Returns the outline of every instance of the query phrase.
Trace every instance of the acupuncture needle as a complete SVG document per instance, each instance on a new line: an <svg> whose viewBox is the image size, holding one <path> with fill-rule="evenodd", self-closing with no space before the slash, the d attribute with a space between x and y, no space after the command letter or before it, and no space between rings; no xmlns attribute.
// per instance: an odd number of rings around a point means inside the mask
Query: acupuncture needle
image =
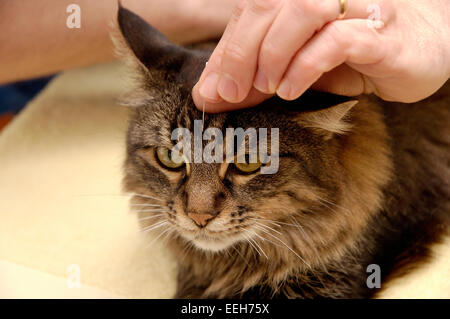
<svg viewBox="0 0 450 319"><path fill-rule="evenodd" d="M202 116L202 133L204 130L204 123L205 107L205 101L203 101L203 105ZM205 68L207 66L208 62L206 62L205 64Z"/></svg>
<svg viewBox="0 0 450 319"><path fill-rule="evenodd" d="M202 121L202 133L204 130L204 122L205 108L205 100L203 103Z"/></svg>

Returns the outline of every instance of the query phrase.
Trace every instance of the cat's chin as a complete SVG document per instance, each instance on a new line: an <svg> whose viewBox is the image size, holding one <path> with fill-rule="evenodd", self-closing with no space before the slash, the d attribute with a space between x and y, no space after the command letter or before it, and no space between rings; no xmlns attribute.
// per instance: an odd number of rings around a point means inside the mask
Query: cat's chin
<svg viewBox="0 0 450 319"><path fill-rule="evenodd" d="M227 248L231 245L231 243L227 241L220 241L203 239L201 240L195 240L192 242L196 245L195 246L203 250L215 252L219 252L226 249Z"/></svg>
<svg viewBox="0 0 450 319"><path fill-rule="evenodd" d="M238 240L234 240L230 238L224 238L224 239L206 236L200 236L202 237L190 238L190 241L198 248L206 251L215 252L219 252L225 250L235 243Z"/></svg>

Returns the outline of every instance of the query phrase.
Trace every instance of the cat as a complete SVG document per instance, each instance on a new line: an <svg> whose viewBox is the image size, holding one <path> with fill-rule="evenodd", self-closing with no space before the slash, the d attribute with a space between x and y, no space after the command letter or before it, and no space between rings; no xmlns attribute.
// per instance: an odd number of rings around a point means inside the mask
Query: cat
<svg viewBox="0 0 450 319"><path fill-rule="evenodd" d="M372 95L352 98L320 92L308 91L295 101L285 101L274 97L253 108L220 114L203 114L194 105L191 92L212 50L180 47L168 41L164 36L133 12L121 7L118 14L118 48L133 67L131 72L137 82L127 137L127 155L124 167L124 189L134 194L131 204L140 208L141 226L166 242L179 262L177 298L373 298L379 290L368 285L368 265L380 266L382 287L389 279L400 276L428 258L430 244L438 241L449 230L450 168L450 101L448 84L426 100L410 104L385 102ZM214 127L224 131L228 128L279 128L279 170L274 174L262 174L248 163L190 163L176 162L170 157L172 145L171 134L175 128L193 129L195 119L200 121L204 115L204 129Z"/></svg>

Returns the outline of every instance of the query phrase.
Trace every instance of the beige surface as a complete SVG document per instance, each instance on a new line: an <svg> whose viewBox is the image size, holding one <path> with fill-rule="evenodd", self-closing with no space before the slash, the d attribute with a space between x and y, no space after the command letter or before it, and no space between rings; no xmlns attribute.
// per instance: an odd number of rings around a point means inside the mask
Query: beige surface
<svg viewBox="0 0 450 319"><path fill-rule="evenodd" d="M69 276L68 278L58 277L35 269L27 268L21 265L3 261L0 261L0 281L1 285L0 294L0 298L42 298L46 299L51 298L73 298L93 299L98 298L122 298L122 296L114 294L105 290L89 286L85 284L81 285L74 285Z"/></svg>
<svg viewBox="0 0 450 319"><path fill-rule="evenodd" d="M117 105L116 99L124 89L123 76L118 65L106 65L67 72L54 80L0 135L0 297L58 297L62 298L79 297L90 298L129 297L168 298L174 293L176 268L173 260L160 241L149 247L150 240L139 233L135 216L127 210L127 197L120 194L121 166L124 153L124 131L126 127L127 110ZM392 297L450 297L449 277L450 241L445 245L438 247L436 262L408 278L395 283L381 296ZM66 269L71 265L76 265L80 268L81 288L68 288L67 281L71 274Z"/></svg>
<svg viewBox="0 0 450 319"><path fill-rule="evenodd" d="M121 166L124 153L124 131L126 127L127 111L115 103L123 84L117 68L106 66L99 66L86 70L76 70L59 77L12 122L0 135L0 259L63 278L69 276L66 272L68 265L75 264L80 267L82 284L106 290L123 297L170 297L174 290L173 278L175 274L175 265L158 242L150 248L138 230L135 216L128 212L127 197L120 195ZM5 283L0 282L0 291L3 296L8 293ZM24 297L28 293L22 283ZM68 293L61 290L61 298ZM30 290L35 287L30 281ZM46 284L41 289L48 289Z"/></svg>

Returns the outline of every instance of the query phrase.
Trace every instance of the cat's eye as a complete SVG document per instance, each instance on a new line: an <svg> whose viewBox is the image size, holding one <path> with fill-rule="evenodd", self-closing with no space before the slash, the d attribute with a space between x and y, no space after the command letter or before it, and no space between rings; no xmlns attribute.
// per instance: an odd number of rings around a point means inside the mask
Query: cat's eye
<svg viewBox="0 0 450 319"><path fill-rule="evenodd" d="M164 167L171 169L177 169L182 167L185 163L183 157L176 152L173 152L169 149L165 147L157 147L155 151L156 158L157 158L160 164Z"/></svg>
<svg viewBox="0 0 450 319"><path fill-rule="evenodd" d="M245 157L245 162L241 163L238 162L237 157L236 155L235 158L234 164L237 169L241 172L247 174L253 173L257 171L262 165L261 160L260 162L259 156L255 163L250 163L249 157L247 154Z"/></svg>

